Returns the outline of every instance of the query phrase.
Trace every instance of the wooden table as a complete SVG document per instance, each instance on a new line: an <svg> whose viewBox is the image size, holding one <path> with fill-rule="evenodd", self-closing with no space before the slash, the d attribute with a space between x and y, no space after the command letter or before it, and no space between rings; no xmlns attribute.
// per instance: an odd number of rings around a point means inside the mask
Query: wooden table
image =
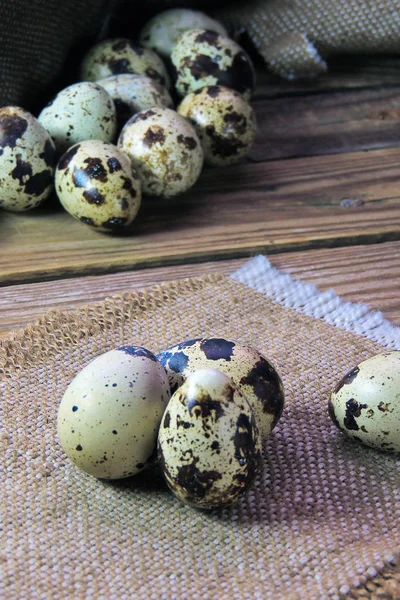
<svg viewBox="0 0 400 600"><path fill-rule="evenodd" d="M77 306L115 294L171 279L219 271L230 273L244 263L247 257L260 253L266 254L274 265L300 279L315 284L322 290L331 288L348 300L365 302L399 325L400 237L400 59L344 59L333 64L329 75L310 83L286 83L262 74L253 101L260 127L257 141L249 157L236 166L217 169L205 169L196 186L184 195L172 200L146 199L130 233L122 237L108 236L91 230L62 211L55 201L27 214L0 213L0 338L7 337L11 329L20 327L49 310Z"/></svg>

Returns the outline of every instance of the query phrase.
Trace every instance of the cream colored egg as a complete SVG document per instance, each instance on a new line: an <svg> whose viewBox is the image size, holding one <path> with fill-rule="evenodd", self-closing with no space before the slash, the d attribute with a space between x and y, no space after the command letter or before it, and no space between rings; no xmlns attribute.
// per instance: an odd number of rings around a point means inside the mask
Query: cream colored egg
<svg viewBox="0 0 400 600"><path fill-rule="evenodd" d="M83 60L81 66L81 79L85 81L95 81L109 76L130 73L144 75L159 82L162 85L170 89L171 85L171 81L166 68L162 60L155 52L128 39L122 38L107 39L94 46L87 54Z"/></svg>
<svg viewBox="0 0 400 600"><path fill-rule="evenodd" d="M55 97L40 113L38 119L51 136L59 153L63 152L76 143L86 140L101 140L107 142L113 142L116 135L116 110L112 99L103 87L95 83L81 82L70 86L58 93Z"/></svg>
<svg viewBox="0 0 400 600"><path fill-rule="evenodd" d="M55 179L56 191L61 203L68 212L77 219L86 224L101 231L110 232L118 231L129 225L137 215L141 202L141 190L138 176L128 156L112 144L94 140L88 140L74 146L67 151L61 158L57 166Z"/></svg>
<svg viewBox="0 0 400 600"><path fill-rule="evenodd" d="M85 367L70 383L59 406L57 427L60 444L67 455L80 469L96 477L108 479L124 478L140 472L153 459L159 425L170 396L168 381L163 368L157 361L153 354L144 348L136 346L123 346L99 356Z"/></svg>
<svg viewBox="0 0 400 600"><path fill-rule="evenodd" d="M189 121L196 131L201 142L206 163L215 166L221 166L234 163L247 154L253 144L256 132L255 116L251 107L237 91L221 86L206 86L187 95L178 108L178 113Z"/></svg>
<svg viewBox="0 0 400 600"><path fill-rule="evenodd" d="M143 45L156 51L162 56L169 57L174 46L179 36L184 32L191 29L206 29L227 36L228 34L224 26L214 19L202 12L185 8L172 8L159 13L150 19L144 26L140 34L139 40Z"/></svg>
<svg viewBox="0 0 400 600"><path fill-rule="evenodd" d="M163 416L158 439L158 449L159 461L168 485L173 492L181 501L195 507L209 509L230 505L237 501L253 482L261 457L260 439L252 411L246 399L229 377L215 369L202 369L188 376L185 382L173 395Z"/></svg>
<svg viewBox="0 0 400 600"><path fill-rule="evenodd" d="M186 120L171 109L159 107L154 107L148 110L139 112L127 122L121 133L118 144L121 149L128 154L139 174L143 192L150 195L169 197L182 193L192 187L199 177L203 164L203 152L196 132Z"/></svg>
<svg viewBox="0 0 400 600"><path fill-rule="evenodd" d="M364 361L350 371L337 385L331 396L329 404L329 413L333 421L340 430L350 437L371 446L387 451L400 452L400 351L388 351Z"/></svg>
<svg viewBox="0 0 400 600"><path fill-rule="evenodd" d="M127 121L137 112L157 106L161 106L173 108L173 101L167 89L155 80L142 75L124 74L107 77L96 82L106 90L113 99L117 110L118 128L119 132Z"/></svg>
<svg viewBox="0 0 400 600"><path fill-rule="evenodd" d="M254 413L255 419L262 438L266 438L275 426L281 416L284 405L284 390L280 376L272 364L254 348L220 338L198 338L177 344L158 354L157 358L167 371L172 391L176 390L189 375L199 369L208 368L214 368L228 375L246 397Z"/></svg>
<svg viewBox="0 0 400 600"><path fill-rule="evenodd" d="M219 85L234 89L243 95L246 99L250 99L255 83L255 72L251 60L245 51L235 42L229 38L211 31L200 29L186 31L180 35L171 53L171 59L176 72L176 90L182 97L206 85Z"/></svg>
<svg viewBox="0 0 400 600"><path fill-rule="evenodd" d="M30 210L41 204L50 194L54 189L53 178L55 163L55 149L54 144L47 132L34 116L20 107L7 106L0 109L0 208L10 211L20 212Z"/></svg>

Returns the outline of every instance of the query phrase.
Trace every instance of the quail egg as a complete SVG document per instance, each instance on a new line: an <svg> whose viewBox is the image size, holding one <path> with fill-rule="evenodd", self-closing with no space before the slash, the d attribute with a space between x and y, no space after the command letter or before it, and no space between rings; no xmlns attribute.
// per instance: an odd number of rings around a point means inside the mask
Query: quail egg
<svg viewBox="0 0 400 600"><path fill-rule="evenodd" d="M95 139L110 142L114 141L116 134L116 110L112 99L102 86L85 81L72 85L59 92L55 97L40 113L38 119L54 140L58 152L62 153L71 146L82 141Z"/></svg>
<svg viewBox="0 0 400 600"><path fill-rule="evenodd" d="M251 96L255 83L255 72L251 60L245 51L235 42L229 38L208 30L197 29L187 31L180 35L172 51L171 58L176 74L176 90L182 97L206 85L220 85L234 89L240 93L248 100Z"/></svg>
<svg viewBox="0 0 400 600"><path fill-rule="evenodd" d="M179 35L185 31L192 29L206 29L227 36L227 32L224 26L201 11L197 11L185 8L175 8L166 10L154 16L146 23L141 31L139 41L145 46L154 50L164 57L169 57Z"/></svg>
<svg viewBox="0 0 400 600"><path fill-rule="evenodd" d="M201 142L204 154L205 162L210 165L219 166L235 163L249 151L255 138L256 128L254 112L251 107L237 91L220 86L206 86L187 95L178 108L178 113L189 121L195 129Z"/></svg>
<svg viewBox="0 0 400 600"><path fill-rule="evenodd" d="M138 212L141 201L141 193L140 182L128 156L112 144L96 140L88 140L75 145L62 156L57 166L55 179L56 191L61 203L70 214L84 223L101 231L118 231L127 226L132 222Z"/></svg>
<svg viewBox="0 0 400 600"><path fill-rule="evenodd" d="M11 106L0 108L0 207L6 210L18 212L30 210L43 202L53 190L53 178L55 163L55 148L52 140L46 131L33 115L19 107Z"/></svg>
<svg viewBox="0 0 400 600"><path fill-rule="evenodd" d="M190 188L195 183L199 176L203 165L203 152L196 132L186 120L171 109L160 107L153 107L152 109L141 111L131 118L124 127L119 138L118 145L131 159L134 166L138 171L144 193L157 196L170 197L183 192Z"/></svg>
<svg viewBox="0 0 400 600"><path fill-rule="evenodd" d="M331 419L339 429L352 438L371 446L385 451L400 452L400 350L379 354L362 362L351 370L337 385L331 396L328 408Z"/></svg>
<svg viewBox="0 0 400 600"><path fill-rule="evenodd" d="M282 413L284 405L284 391L281 379L273 365L261 354L254 348L219 338L198 338L175 345L158 354L157 358L167 371L172 391L176 390L191 373L203 368L215 368L228 375L246 397L253 411L262 438L267 437L278 421Z"/></svg>
<svg viewBox="0 0 400 600"><path fill-rule="evenodd" d="M95 81L113 75L129 73L144 75L159 82L163 86L170 88L171 82L166 68L161 58L153 51L129 40L124 38L104 40L92 48L85 57L81 66L81 79L87 81Z"/></svg>
<svg viewBox="0 0 400 600"><path fill-rule="evenodd" d="M252 411L246 399L228 376L215 369L201 369L187 377L186 381L173 395L163 416L159 431L158 444L159 461L167 483L174 494L183 502L198 508L210 509L230 505L237 501L250 486L255 476L261 457L259 435Z"/></svg>
<svg viewBox="0 0 400 600"><path fill-rule="evenodd" d="M78 373L69 385L59 405L57 428L60 444L67 455L79 468L93 476L106 479L124 478L142 471L155 455L157 435L161 419L170 397L168 381L164 370L152 353L141 346L122 346L97 357Z"/></svg>
<svg viewBox="0 0 400 600"><path fill-rule="evenodd" d="M173 108L173 102L168 90L155 80L145 76L130 74L121 74L102 79L96 82L105 89L113 99L117 110L118 130L119 132L126 122L137 112L157 106L161 106Z"/></svg>

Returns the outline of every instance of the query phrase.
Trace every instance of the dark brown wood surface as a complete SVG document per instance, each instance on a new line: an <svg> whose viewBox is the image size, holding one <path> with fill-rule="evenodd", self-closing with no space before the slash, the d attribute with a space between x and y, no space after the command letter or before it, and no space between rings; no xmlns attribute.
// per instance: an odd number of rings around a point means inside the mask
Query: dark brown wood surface
<svg viewBox="0 0 400 600"><path fill-rule="evenodd" d="M4 333L53 307L71 306L157 281L215 270L229 271L241 263L236 260L265 252L276 265L324 289L331 287L350 300L368 302L396 321L398 314L400 215L400 59L376 58L370 59L343 59L332 66L329 74L312 82L285 82L261 73L253 103L259 126L257 141L248 158L237 165L220 169L205 169L195 187L182 196L171 200L145 198L140 212L129 233L121 237L100 234L75 221L54 202L26 214L0 213L0 331Z"/></svg>
<svg viewBox="0 0 400 600"><path fill-rule="evenodd" d="M314 284L322 291L332 289L345 300L366 303L373 309L382 311L385 317L400 326L399 284L400 280L400 241L382 244L293 252L269 256L271 264L282 271L304 282ZM226 261L215 261L203 263L147 269L104 275L83 277L53 281L14 285L3 287L0 292L0 338L6 338L11 329L22 327L51 310L68 310L102 300L106 297L118 295L176 279L199 276L217 272L229 275L242 266L248 259L237 259Z"/></svg>

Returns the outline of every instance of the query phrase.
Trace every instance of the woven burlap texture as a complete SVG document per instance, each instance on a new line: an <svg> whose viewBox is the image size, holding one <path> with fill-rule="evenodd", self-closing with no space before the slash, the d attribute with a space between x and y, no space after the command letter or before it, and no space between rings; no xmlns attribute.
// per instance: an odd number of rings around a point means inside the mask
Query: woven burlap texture
<svg viewBox="0 0 400 600"><path fill-rule="evenodd" d="M362 584L361 598L371 584L380 598L396 598L399 580L395 566L400 536L399 475L397 457L381 453L345 439L330 421L326 410L329 392L340 377L356 363L382 350L378 344L283 307L234 281L220 276L178 281L106 301L72 313L52 313L2 345L0 356L1 380L2 480L0 502L2 528L0 596L5 598L146 599L158 600L189 599L324 599L359 593L351 587ZM122 343L141 344L155 351L194 336L222 336L259 347L276 365L282 376L286 392L286 406L283 417L264 446L263 466L252 490L236 505L221 511L201 512L180 504L152 472L118 482L102 482L79 471L63 454L56 437L57 406L67 385L74 375L96 355ZM370 582L387 564L389 569L376 585Z"/></svg>
<svg viewBox="0 0 400 600"><path fill-rule="evenodd" d="M317 75L327 69L324 59L337 53L398 53L400 49L399 31L400 25L400 4L397 0L293 0L253 0L245 3L239 2L218 12L216 16L222 20L232 32L238 33L246 30L256 47L274 72L284 77L292 78L310 75Z"/></svg>

